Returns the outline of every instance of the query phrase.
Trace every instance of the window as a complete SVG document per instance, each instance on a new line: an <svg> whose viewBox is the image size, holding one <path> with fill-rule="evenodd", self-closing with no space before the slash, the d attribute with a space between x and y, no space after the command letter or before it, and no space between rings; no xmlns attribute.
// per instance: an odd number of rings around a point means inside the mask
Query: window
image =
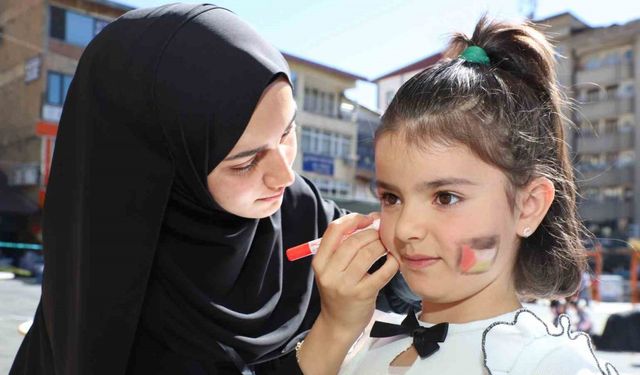
<svg viewBox="0 0 640 375"><path fill-rule="evenodd" d="M624 195L624 188L621 186L614 186L610 187L606 187L602 189L602 193L605 199L614 200L622 200Z"/></svg>
<svg viewBox="0 0 640 375"><path fill-rule="evenodd" d="M308 153L333 157L338 158L348 158L351 154L351 136L333 132L319 130L319 129L303 127L302 134L302 150Z"/></svg>
<svg viewBox="0 0 640 375"><path fill-rule="evenodd" d="M615 133L617 132L617 128L618 120L614 118L615 119L607 119L605 120L604 129L604 133L607 134Z"/></svg>
<svg viewBox="0 0 640 375"><path fill-rule="evenodd" d="M90 42L92 38L100 32L109 22L102 19L96 19L87 15L53 6L50 9L50 28L49 35L54 38L63 40L68 43L84 47Z"/></svg>
<svg viewBox="0 0 640 375"><path fill-rule="evenodd" d="M597 89L591 89L587 90L587 95L586 93L587 101L590 102L595 102L599 100L599 96L600 92L599 89L595 88Z"/></svg>
<svg viewBox="0 0 640 375"><path fill-rule="evenodd" d="M73 76L65 74L56 72L49 72L47 78L47 89L46 100L48 104L56 105L60 106L63 104L70 85Z"/></svg>
<svg viewBox="0 0 640 375"><path fill-rule="evenodd" d="M390 90L386 92L385 96L385 100L386 106L389 106L395 94L396 93L392 90Z"/></svg>
<svg viewBox="0 0 640 375"><path fill-rule="evenodd" d="M623 53L623 60L630 63L633 61L633 50L630 48Z"/></svg>
<svg viewBox="0 0 640 375"><path fill-rule="evenodd" d="M334 197L351 197L352 193L352 186L349 182L335 180L311 178L314 184L317 186L321 193Z"/></svg>
<svg viewBox="0 0 640 375"><path fill-rule="evenodd" d="M290 75L291 84L292 86L293 96L296 97L297 93L297 83L298 79L296 71L291 70Z"/></svg>
<svg viewBox="0 0 640 375"><path fill-rule="evenodd" d="M634 194L633 189L632 187L625 187L624 190L623 197L625 201L632 201L633 199Z"/></svg>
<svg viewBox="0 0 640 375"><path fill-rule="evenodd" d="M312 112L312 104L314 101L316 99L311 97L312 93L310 89L305 87L304 92L304 99L303 108L305 111L309 111Z"/></svg>
<svg viewBox="0 0 640 375"><path fill-rule="evenodd" d="M328 92L312 88L305 88L305 96L303 110L310 112L325 115L331 117L337 117L336 108L336 97L335 93Z"/></svg>
<svg viewBox="0 0 640 375"><path fill-rule="evenodd" d="M605 154L606 162L608 164L613 164L617 162L619 158L619 153L617 152L610 152Z"/></svg>
<svg viewBox="0 0 640 375"><path fill-rule="evenodd" d="M584 137L586 138L595 136L596 130L593 125L589 122L585 122L583 123L576 124L577 128L578 126L580 136Z"/></svg>
<svg viewBox="0 0 640 375"><path fill-rule="evenodd" d="M601 63L597 56L593 56L588 58L587 58L585 63L584 64L584 68L587 70L591 70L599 68L601 65Z"/></svg>
<svg viewBox="0 0 640 375"><path fill-rule="evenodd" d="M634 125L632 121L628 119L621 123L619 131L624 133L628 133L633 131Z"/></svg>
<svg viewBox="0 0 640 375"><path fill-rule="evenodd" d="M328 99L327 114L331 116L335 116L336 112L335 97L334 93L329 93L327 97Z"/></svg>
<svg viewBox="0 0 640 375"><path fill-rule="evenodd" d="M94 35L96 35L100 33L104 27L109 24L109 22L105 20L95 19L94 31Z"/></svg>
<svg viewBox="0 0 640 375"><path fill-rule="evenodd" d="M617 96L618 86L616 85L610 85L612 86L608 86L605 88L606 96L607 99L615 99Z"/></svg>
<svg viewBox="0 0 640 375"><path fill-rule="evenodd" d="M635 160L635 151L633 150L624 150L626 151L621 151L618 158L617 163L616 163L618 167L624 167L629 166L634 164Z"/></svg>
<svg viewBox="0 0 640 375"><path fill-rule="evenodd" d="M600 194L600 192L598 188L588 188L584 190L583 194L585 199L590 200L594 200L599 198Z"/></svg>

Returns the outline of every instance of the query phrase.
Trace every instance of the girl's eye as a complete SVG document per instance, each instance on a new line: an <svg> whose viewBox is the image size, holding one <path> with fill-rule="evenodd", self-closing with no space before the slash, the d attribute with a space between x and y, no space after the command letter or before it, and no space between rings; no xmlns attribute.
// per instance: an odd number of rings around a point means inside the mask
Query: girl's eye
<svg viewBox="0 0 640 375"><path fill-rule="evenodd" d="M440 193L436 193L435 201L437 205L449 206L453 205L459 202L460 201L460 197L452 193L448 192L438 192Z"/></svg>
<svg viewBox="0 0 640 375"><path fill-rule="evenodd" d="M401 203L400 198L395 195L391 193L387 192L383 192L379 194L378 193L379 199L380 201L382 206L390 206L397 205Z"/></svg>

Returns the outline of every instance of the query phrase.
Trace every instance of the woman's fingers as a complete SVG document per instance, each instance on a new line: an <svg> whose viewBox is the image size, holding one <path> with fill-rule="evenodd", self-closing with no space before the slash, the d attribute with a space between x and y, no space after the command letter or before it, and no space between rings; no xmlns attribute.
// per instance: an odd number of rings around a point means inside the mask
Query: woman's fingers
<svg viewBox="0 0 640 375"><path fill-rule="evenodd" d="M376 239L357 249L353 256L343 268L344 278L345 284L350 285L355 285L361 281L364 277L368 275L368 271L378 259L388 253L376 235ZM342 249L341 247L337 253L336 251L336 257L338 252L342 253ZM348 243L345 240L345 245Z"/></svg>
<svg viewBox="0 0 640 375"><path fill-rule="evenodd" d="M373 218L357 214L349 214L330 223L322 238L320 246L312 262L313 269L317 273L323 273L329 261L346 236L359 229L365 228L373 223Z"/></svg>
<svg viewBox="0 0 640 375"><path fill-rule="evenodd" d="M326 265L337 271L344 271L349 266L356 256L366 249L370 249L364 252L371 252L376 247L382 247L379 239L379 235L377 231L373 229L367 229L348 236L338 247L333 253ZM379 254L378 259L381 254Z"/></svg>
<svg viewBox="0 0 640 375"><path fill-rule="evenodd" d="M395 276L399 269L399 263L394 257L389 254L386 259L385 263L376 271L372 274L366 274L363 280L359 283L358 288L363 290L364 292L371 291L375 291L375 295L381 289Z"/></svg>

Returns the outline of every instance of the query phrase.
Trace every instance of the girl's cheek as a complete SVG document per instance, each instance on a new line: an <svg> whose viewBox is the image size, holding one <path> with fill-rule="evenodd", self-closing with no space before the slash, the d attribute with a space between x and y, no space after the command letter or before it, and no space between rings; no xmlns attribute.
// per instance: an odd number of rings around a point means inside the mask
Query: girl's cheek
<svg viewBox="0 0 640 375"><path fill-rule="evenodd" d="M497 235L491 235L471 238L463 241L457 246L458 258L457 263L459 272L464 275L471 275L482 274L490 271L493 267L498 256L499 244Z"/></svg>
<svg viewBox="0 0 640 375"><path fill-rule="evenodd" d="M393 232L392 228L388 225L389 221L384 219L384 216L381 216L379 231L379 236L382 243L385 248L390 252L395 255L395 249L393 245Z"/></svg>

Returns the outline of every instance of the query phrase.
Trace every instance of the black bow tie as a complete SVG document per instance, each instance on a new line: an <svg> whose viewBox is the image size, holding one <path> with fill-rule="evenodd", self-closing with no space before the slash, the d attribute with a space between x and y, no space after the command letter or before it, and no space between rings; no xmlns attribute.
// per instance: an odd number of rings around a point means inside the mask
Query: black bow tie
<svg viewBox="0 0 640 375"><path fill-rule="evenodd" d="M414 313L411 309L407 316L400 325L377 321L373 325L370 335L372 337L387 337L399 335L408 335L413 337L413 345L420 356L423 359L435 353L439 348L438 342L444 342L448 331L448 323L439 323L429 328L420 326Z"/></svg>

